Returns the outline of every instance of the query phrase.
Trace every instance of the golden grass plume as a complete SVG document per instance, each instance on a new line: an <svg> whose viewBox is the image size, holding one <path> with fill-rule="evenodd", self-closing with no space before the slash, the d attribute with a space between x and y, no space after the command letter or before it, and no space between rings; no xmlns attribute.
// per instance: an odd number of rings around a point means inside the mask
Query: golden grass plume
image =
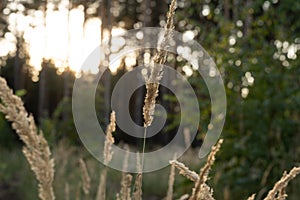
<svg viewBox="0 0 300 200"><path fill-rule="evenodd" d="M86 165L86 164L83 159L80 159L79 161L81 174L82 180L82 188L84 192L86 195L89 194L91 186L91 179L88 172Z"/></svg>
<svg viewBox="0 0 300 200"><path fill-rule="evenodd" d="M157 52L153 58L151 64L151 72L149 76L149 77L144 78L146 79L146 95L144 101L143 111L144 123L144 127L147 127L151 125L153 120L153 117L155 109L156 98L158 94L159 83L162 77L163 71L162 65L166 62L167 55L167 51L165 50L164 50L168 45L171 39L172 39L174 27L174 18L176 7L176 0L172 0L171 5L170 3L169 11L167 15L167 22L165 26L165 30L162 41L158 44Z"/></svg>
<svg viewBox="0 0 300 200"><path fill-rule="evenodd" d="M7 120L12 122L12 128L16 131L20 138L24 143L23 152L26 158L29 163L32 170L35 174L38 181L39 198L43 200L54 200L55 196L53 191L54 167L54 161L51 156L51 152L48 144L41 131L38 131L33 116L28 114L24 107L22 100L18 96L14 95L12 91L8 86L5 80L0 77L0 112L4 113Z"/></svg>
<svg viewBox="0 0 300 200"><path fill-rule="evenodd" d="M106 189L107 169L106 165L107 166L111 160L113 155L112 146L113 143L115 142L112 134L116 129L116 118L115 111L112 111L110 117L110 122L107 127L106 132L106 139L104 143L104 147L103 154L104 162L105 166L103 170L101 171L99 184L96 197L96 200L101 200L106 199Z"/></svg>
<svg viewBox="0 0 300 200"><path fill-rule="evenodd" d="M206 182L208 179L208 175L211 168L214 163L216 154L220 149L222 142L223 144L223 139L220 139L215 146L212 147L212 150L209 155L206 163L201 169L199 174L199 178L196 182L194 187L192 191L192 195L190 196L189 200L193 200L210 199L214 199L212 195L213 193L212 189L206 184Z"/></svg>
<svg viewBox="0 0 300 200"><path fill-rule="evenodd" d="M300 167L295 167L287 174L285 171L281 179L274 185L273 189L270 190L268 194L264 200L274 200L274 199L278 200L282 200L286 199L287 195L285 192L285 190L289 182L297 176L300 172Z"/></svg>

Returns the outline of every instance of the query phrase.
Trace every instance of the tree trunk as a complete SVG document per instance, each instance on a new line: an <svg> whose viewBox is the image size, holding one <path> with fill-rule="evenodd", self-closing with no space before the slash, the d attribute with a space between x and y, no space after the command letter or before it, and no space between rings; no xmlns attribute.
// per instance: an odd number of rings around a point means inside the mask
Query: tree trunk
<svg viewBox="0 0 300 200"><path fill-rule="evenodd" d="M249 9L250 9L253 3L253 1L251 0L247 0L246 3L245 7L247 14L247 16L245 20L244 33L244 34L246 37L250 35L251 31L251 25L253 21L252 13L249 13Z"/></svg>
<svg viewBox="0 0 300 200"><path fill-rule="evenodd" d="M22 64L19 56L20 52L21 38L17 36L16 53L14 60L14 88L15 90L19 90L23 88L23 79Z"/></svg>
<svg viewBox="0 0 300 200"><path fill-rule="evenodd" d="M107 45L108 51L105 51L105 59L104 61L100 67L100 72L102 72L103 73L106 69L107 71L108 72L103 74L104 88L104 113L105 123L107 124L109 123L110 109L111 86L111 74L109 68L109 59L111 42L112 22L110 8L111 10L111 0L104 0L101 5L101 14L100 12L101 19L101 43L103 44L104 39L104 35L103 34L105 29L107 29L109 33L108 46Z"/></svg>
<svg viewBox="0 0 300 200"><path fill-rule="evenodd" d="M70 72L68 68L67 71L66 69L63 75L64 79L64 84L63 97L63 101L65 104L67 100L68 101L70 97L70 90L69 86L70 80ZM63 109L62 117L64 121L65 121L69 120L69 114L68 109Z"/></svg>
<svg viewBox="0 0 300 200"><path fill-rule="evenodd" d="M41 70L39 80L39 95L38 110L39 124L43 118L44 119L48 115L47 110L47 105L46 98L47 93L46 90L46 70L45 68Z"/></svg>
<svg viewBox="0 0 300 200"><path fill-rule="evenodd" d="M233 19L235 23L238 19L239 13L239 1L237 0L233 0L233 8L232 6L233 18Z"/></svg>
<svg viewBox="0 0 300 200"><path fill-rule="evenodd" d="M143 16L143 27L150 27L151 25L152 20L152 16L150 12L151 11L150 0L143 0L142 5L141 12L142 10Z"/></svg>
<svg viewBox="0 0 300 200"><path fill-rule="evenodd" d="M224 15L226 20L229 20L230 18L230 5L229 0L224 0Z"/></svg>

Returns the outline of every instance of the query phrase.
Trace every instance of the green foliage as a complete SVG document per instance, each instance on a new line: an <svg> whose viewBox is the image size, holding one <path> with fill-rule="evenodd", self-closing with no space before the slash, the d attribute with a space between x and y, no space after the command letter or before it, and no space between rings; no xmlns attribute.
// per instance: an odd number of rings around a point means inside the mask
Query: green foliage
<svg viewBox="0 0 300 200"><path fill-rule="evenodd" d="M40 125L41 129L42 129L45 136L51 145L53 145L63 139L68 139L71 144L76 145L81 144L81 143L77 134L76 130L72 116L72 107L71 102L69 98L64 98L58 105L54 112L53 111L52 117L45 118L41 120Z"/></svg>
<svg viewBox="0 0 300 200"><path fill-rule="evenodd" d="M181 32L192 30L198 34L194 37L209 53L214 59L222 75L226 87L227 101L227 113L226 122L222 136L225 140L217 162L213 182L216 193L216 199L223 199L223 191L230 191L230 199L243 199L262 188L261 195L265 193L281 175L284 169L289 169L294 165L299 165L300 151L299 147L300 107L300 66L299 44L300 22L299 18L300 6L300 1L290 0L260 0L230 1L190 0L180 2L176 18L177 22L176 29ZM63 76L59 76L51 63L44 63L43 67L47 72L47 99L51 99L48 108L49 115L39 121L40 126L52 147L63 138L67 138L71 144L80 144L72 118L70 98L63 98L64 81ZM152 19L150 24L154 26L161 19L166 7L160 5L162 1L155 0L156 6L152 11L152 16L144 14L141 8L142 1L118 1L120 8L120 13L114 20L115 25L120 21L125 22L125 28L132 28L137 21L148 17ZM199 100L200 111L199 138L204 138L210 118L210 99L205 83L199 74L194 73L189 80L194 89ZM17 90L17 95L24 98L25 104L29 111L38 116L39 91L40 82L34 83L28 80L30 69L25 68L24 72L25 80L25 90ZM9 160L1 148L0 155L0 181L0 192L3 184L15 179L17 166L27 166L19 156L20 163ZM180 120L180 112L176 110L177 100L173 95L165 95L162 100L171 108L167 118L168 126L164 129L165 135L172 135ZM11 130L3 115L0 115L0 146L6 148L14 147L18 138ZM14 81L14 55L3 59L0 73L6 77L11 86ZM105 111L103 96L105 88L99 87L97 91L96 108L99 121L104 129L106 124L104 115ZM297 199L300 195L298 190L300 183L299 178L293 182L289 193L294 195L289 199ZM44 5L42 1L35 0L34 3L24 3L26 12ZM296 58L289 57L287 48L282 48L293 44L297 47ZM8 31L5 16L0 15L2 28L1 37ZM96 1L73 1L74 5L84 4L87 8ZM152 180L149 184L150 191L159 193L163 189L158 189ZM190 183L179 183L178 191L185 190ZM26 174L21 178L17 179L17 183L26 185ZM204 6L209 6L210 12L205 17L202 13ZM184 63L177 61L176 65L180 71ZM121 74L119 75L111 78L113 86ZM77 176L69 178L70 182L79 180ZM242 90L250 92L242 97ZM224 8L228 7L228 17ZM69 165L66 169L72 169L73 165ZM64 187L63 183L59 183L58 187ZM19 185L10 189L20 189ZM87 16L91 17L98 14L94 13Z"/></svg>
<svg viewBox="0 0 300 200"><path fill-rule="evenodd" d="M1 112L0 115L0 148L5 148L12 149L15 145L15 141L17 141L17 136L13 131L11 128L9 123L5 118Z"/></svg>
<svg viewBox="0 0 300 200"><path fill-rule="evenodd" d="M248 1L238 2L239 7L229 7L231 14L228 18L224 17L224 11L216 11L220 8L224 9L224 5L216 1L209 3L211 14L205 17L201 15L195 16L191 15L185 18L186 12L179 13L179 18L188 22L181 30L186 30L188 26L202 30L197 38L200 43L215 59L217 65L223 76L226 89L228 104L226 122L223 132L225 142L222 148L217 170L221 175L216 184L217 191L222 191L229 188L232 199L242 199L264 186L268 189L279 178L283 170L299 162L300 152L299 147L300 106L299 97L300 93L299 86L300 63L299 52L295 59L287 57L287 50L283 50L280 44L290 45L292 44L299 45L299 34L300 24L296 17L300 10L300 1L280 1L276 3L269 1ZM203 85L197 75L190 78L190 82L195 86L197 93L203 94ZM189 13L202 13L197 6L189 6ZM207 104L202 110L201 114L205 113L205 118L209 118L209 108ZM204 95L199 98L199 103L206 101L208 97ZM242 96L242 89L249 91L249 95ZM249 74L253 79L254 83L249 83ZM223 194L216 193L216 197L221 198ZM230 38L234 38L234 43L230 44ZM192 1L192 4L196 4L200 1Z"/></svg>
<svg viewBox="0 0 300 200"><path fill-rule="evenodd" d="M17 90L15 93L17 96L22 97L25 95L26 95L27 91L24 89L20 89L22 90Z"/></svg>
<svg viewBox="0 0 300 200"><path fill-rule="evenodd" d="M0 199L37 199L37 192L36 181L34 175L31 171L27 162L23 154L22 153L21 149L8 150L0 147Z"/></svg>

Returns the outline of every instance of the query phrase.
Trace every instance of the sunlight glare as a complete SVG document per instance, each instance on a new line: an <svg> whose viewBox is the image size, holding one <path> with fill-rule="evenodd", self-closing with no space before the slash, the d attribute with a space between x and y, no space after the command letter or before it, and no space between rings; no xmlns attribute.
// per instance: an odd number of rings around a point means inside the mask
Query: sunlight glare
<svg viewBox="0 0 300 200"><path fill-rule="evenodd" d="M85 20L84 11L84 7L81 5L73 9L69 9L69 0L62 0L58 5L58 9L53 2L48 2L46 13L41 10L30 10L27 15L23 14L25 8L21 3L15 2L11 2L8 6L5 11L8 17L8 28L10 32L6 32L3 38L0 39L0 56L3 57L14 54L16 51L17 38L23 37L25 42L25 48L29 56L27 63L35 69L37 75L42 68L42 64L44 60L51 61L61 74L68 67L77 74L83 71L97 73L99 69L94 66L81 66L88 57L101 43L101 20L97 17L92 17ZM110 49L97 49L99 54L99 63L105 64L105 53L116 53L122 49L125 44L125 39L121 36L125 34L126 30L120 27L112 27L111 34L113 36ZM125 62L129 68L136 64L136 54L126 55ZM120 60L114 62L110 67L111 71L116 72L121 63L121 58L117 58ZM108 38L110 33L108 30L103 30L104 42ZM16 10L18 12L10 12Z"/></svg>
<svg viewBox="0 0 300 200"><path fill-rule="evenodd" d="M195 36L194 32L190 30L186 31L183 33L183 39L182 37L183 41L183 42L187 42L193 40Z"/></svg>

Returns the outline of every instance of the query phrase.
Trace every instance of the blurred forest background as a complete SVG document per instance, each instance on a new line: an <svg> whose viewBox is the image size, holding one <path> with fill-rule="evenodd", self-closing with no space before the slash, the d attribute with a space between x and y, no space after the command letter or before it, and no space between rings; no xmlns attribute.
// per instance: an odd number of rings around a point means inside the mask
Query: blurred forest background
<svg viewBox="0 0 300 200"><path fill-rule="evenodd" d="M279 178L284 170L300 164L300 22L300 0L178 0L178 7L175 19L176 30L200 43L215 61L223 77L227 95L227 114L222 136L225 140L214 169L211 181L217 199L242 199L257 191L260 199ZM163 27L166 22L166 13L169 1L164 0L0 0L0 74L23 100L28 111L33 114L37 122L54 150L58 165L58 180L60 180L61 168L65 170L70 182L77 178L67 170L72 170L71 164L65 162L75 160L78 155L88 156L79 139L73 122L71 106L72 88L75 79L82 73L97 73L105 68L111 54L118 52L124 44L121 35L112 40L112 36L124 33L124 31L144 27ZM0 114L0 199L37 199L35 181L21 152L21 143L7 121ZM111 90L122 75L136 66L150 59L152 52L146 51L139 55L129 54L108 68L99 86L98 96L96 100L100 123L105 127L108 121ZM193 143L194 149L200 145L208 126L210 118L210 98L204 82L194 66L188 63L180 56L170 55L167 61L186 77L194 88L199 100L201 115L197 139ZM171 140L179 123L180 115L176 101L168 89L162 87L158 101L168 110L168 118L165 128L158 134L147 140L147 148L165 145ZM109 41L112 47L109 52L102 52L102 61L97 72L87 68L84 72L80 71L81 64L90 52L104 41ZM144 194L158 198L164 197L165 186L156 183L163 172L156 172L144 178ZM145 92L145 88L138 88L131 100L130 108L133 120L140 125L143 123L141 110ZM131 137L118 130L115 136L118 143L123 141L140 147L141 141ZM289 199L299 199L300 180L296 179L289 187ZM178 197L191 186L190 182L179 178L177 186ZM200 168L201 162L192 161L192 168L196 170ZM95 167L97 163L90 158L88 164ZM64 187L64 183L57 181L56 188Z"/></svg>

